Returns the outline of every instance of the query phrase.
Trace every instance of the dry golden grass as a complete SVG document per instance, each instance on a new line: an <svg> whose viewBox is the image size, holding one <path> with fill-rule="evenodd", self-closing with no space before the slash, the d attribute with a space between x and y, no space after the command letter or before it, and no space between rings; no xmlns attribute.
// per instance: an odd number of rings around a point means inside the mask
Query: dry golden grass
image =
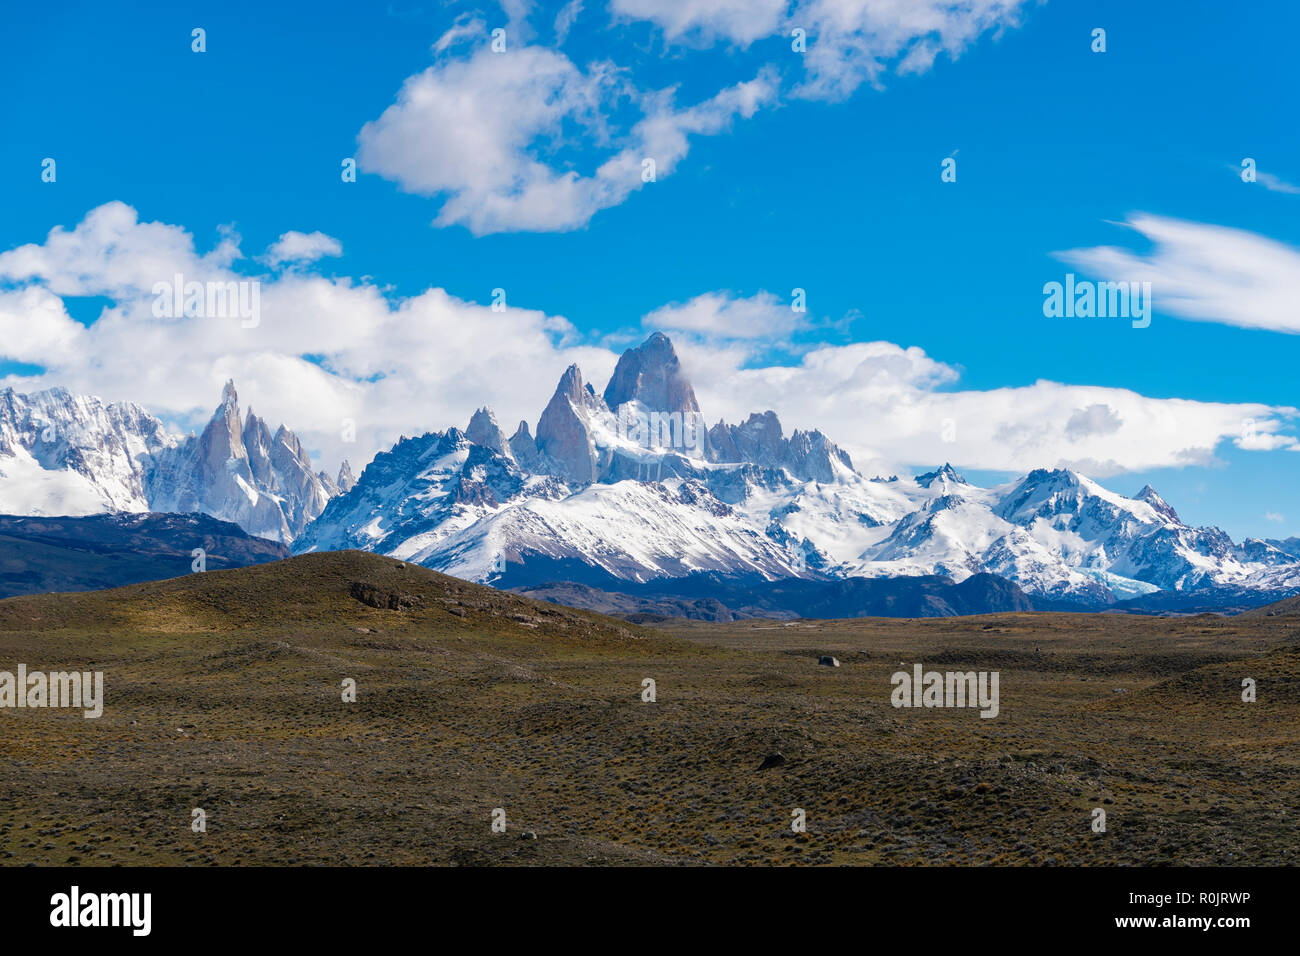
<svg viewBox="0 0 1300 956"><path fill-rule="evenodd" d="M959 619L714 624L683 622L655 631L486 589L385 558L345 551L103 592L0 601L0 669L103 669L108 703L98 721L65 711L0 711L0 863L383 864L739 863L964 864L1295 863L1300 842L1300 617L1154 619L1103 615L1005 615ZM897 710L889 705L890 674L917 662L939 670L999 670L1002 714L986 721L973 710ZM403 611L374 608L352 596L357 582L374 598L409 604ZM1241 703L1240 679L1258 680L1259 701ZM1091 832L1092 808L1106 809L1108 833ZM357 703L341 702L342 679L358 682ZM189 829L194 807L207 811L207 833ZM645 677L657 681L658 702L640 701ZM789 830L795 807L807 812L807 833ZM491 812L502 807L508 832L492 833ZM836 655L843 667L818 667L820 654ZM779 751L785 762L760 771L764 758Z"/></svg>

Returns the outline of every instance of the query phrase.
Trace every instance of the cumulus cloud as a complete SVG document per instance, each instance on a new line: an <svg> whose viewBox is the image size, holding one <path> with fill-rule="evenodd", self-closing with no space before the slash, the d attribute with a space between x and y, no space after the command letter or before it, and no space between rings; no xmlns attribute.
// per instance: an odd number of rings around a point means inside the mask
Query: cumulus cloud
<svg viewBox="0 0 1300 956"><path fill-rule="evenodd" d="M342 256L342 245L340 241L319 231L306 234L296 231L289 231L281 235L278 240L268 248L265 258L270 265L276 266L286 263L310 263L326 256Z"/></svg>
<svg viewBox="0 0 1300 956"><path fill-rule="evenodd" d="M35 364L51 360L65 360L75 354L85 331L84 327L69 316L60 297L39 286L28 286L16 290L0 291L0 355L13 361Z"/></svg>
<svg viewBox="0 0 1300 956"><path fill-rule="evenodd" d="M297 431L331 471L345 456L358 466L403 435L465 424L475 408L490 404L506 428L523 418L534 424L565 367L575 362L599 391L617 363L617 353L584 340L563 317L514 306L501 313L433 287L408 298L392 298L371 281L321 277L304 267L261 278L261 323L246 329L237 319L154 316L153 285L180 272L200 282L240 279L230 266L240 258L236 239L226 236L206 255L196 251L193 236L179 226L141 221L125 203L94 208L74 229L55 228L45 240L0 255L0 357L43 366L41 375L12 375L2 383L26 391L57 385L115 400L132 400L184 426L202 426L216 404L225 379L235 378L244 406ZM813 347L791 364L753 364L752 321L780 331L788 307L765 293L745 299L714 292L656 312L667 324L686 332L676 343L708 418L739 421L753 411L776 409L788 429L818 427L849 450L861 465L885 471L948 460L970 467L1013 471L1052 465L1070 466L1100 477L1127 470L1211 462L1220 443L1248 439L1250 449L1299 447L1287 430L1293 408L1149 398L1128 390L1047 382L1019 388L961 391L959 370L916 349L882 341ZM104 295L114 302L89 328L69 319L62 295ZM356 443L343 440L348 420L355 423Z"/></svg>
<svg viewBox="0 0 1300 956"><path fill-rule="evenodd" d="M91 210L73 230L57 225L49 233L44 244L26 244L0 255L0 281L20 282L38 280L55 296L103 296L128 299L139 289L179 272L196 275L228 276L231 264L241 258L237 237L228 233L212 251L202 256L195 253L193 238L183 228L160 223L140 223L136 210L123 202L110 202Z"/></svg>
<svg viewBox="0 0 1300 956"><path fill-rule="evenodd" d="M539 47L511 47L499 54L482 44L466 58L445 60L406 80L395 103L359 132L361 169L395 181L408 192L444 198L434 225L464 225L477 235L507 231L566 231L584 226L598 210L619 204L643 185L643 160L654 160L656 178L671 174L688 152L690 136L719 134L736 117L748 117L775 95L775 81L769 70L691 107L677 108L671 90L636 97L643 114L615 147L605 110L631 93L617 69L600 62L582 70L561 53ZM584 131L603 158L586 174L562 166L551 155L564 146L566 123Z"/></svg>
<svg viewBox="0 0 1300 956"><path fill-rule="evenodd" d="M1125 225L1154 244L1150 252L1142 253L1111 246L1069 250L1055 254L1065 262L1111 281L1150 281L1154 307L1161 312L1193 320L1300 334L1300 249L1244 230L1140 213L1129 217Z"/></svg>

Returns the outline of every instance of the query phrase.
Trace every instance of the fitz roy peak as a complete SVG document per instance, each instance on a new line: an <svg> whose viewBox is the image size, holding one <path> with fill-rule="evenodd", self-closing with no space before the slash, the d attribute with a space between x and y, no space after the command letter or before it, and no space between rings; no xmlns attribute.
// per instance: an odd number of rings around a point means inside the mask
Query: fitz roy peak
<svg viewBox="0 0 1300 956"><path fill-rule="evenodd" d="M627 350L620 358L613 374L603 394L603 400L607 408L616 410L626 402L636 401L649 408L662 411L700 414L700 409L692 387L681 371L680 363L670 340L665 334L655 332L639 348Z"/></svg>
<svg viewBox="0 0 1300 956"><path fill-rule="evenodd" d="M242 419L234 383L226 384L221 403L200 436L181 437L168 431L161 421L134 403L106 403L92 396L79 396L57 388L25 395L8 388L0 392L0 511L7 514L65 516L112 512L199 512L237 524L248 533L288 544L323 510L328 499L356 483L345 461L336 480L312 470L310 458L297 436L282 424L274 430L251 410Z"/></svg>
<svg viewBox="0 0 1300 956"><path fill-rule="evenodd" d="M718 422L705 430L697 399L668 337L656 332L639 347L625 351L602 394L585 381L577 365L566 369L533 431L522 421L509 439L487 408L476 411L467 426L405 439L373 459L352 488L331 500L293 544L295 552L349 548L375 551L467 578L511 587L565 580L618 591L649 582L706 575L756 583L782 578L833 579L939 575L959 582L986 572L1009 579L1030 595L1098 607L1162 592L1246 595L1260 601L1300 591L1300 560L1273 543L1251 540L1238 545L1217 528L1190 528L1150 486L1129 499L1067 469L1039 469L998 488L977 488L948 464L913 478L872 479L856 471L849 455L818 430L786 433L774 411L756 412L737 425Z"/></svg>

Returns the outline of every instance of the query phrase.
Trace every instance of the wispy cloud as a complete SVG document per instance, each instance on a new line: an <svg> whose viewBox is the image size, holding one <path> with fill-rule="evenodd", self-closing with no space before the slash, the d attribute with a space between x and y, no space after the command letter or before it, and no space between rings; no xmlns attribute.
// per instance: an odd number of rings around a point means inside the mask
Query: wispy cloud
<svg viewBox="0 0 1300 956"><path fill-rule="evenodd" d="M803 0L790 13L787 26L807 29L810 39L804 60L805 77L795 94L809 99L844 100L865 83L877 86L892 63L901 75L928 72L941 52L955 60L987 32L996 35L1019 25L1023 8L1029 5L1028 0L911 0L907 2L879 2L875 0Z"/></svg>
<svg viewBox="0 0 1300 956"><path fill-rule="evenodd" d="M669 42L689 42L700 45L707 45L722 40L746 47L762 37L771 37L780 31L783 17L789 4L787 0L610 0L611 12L624 19L654 22Z"/></svg>
<svg viewBox="0 0 1300 956"><path fill-rule="evenodd" d="M1152 251L1141 253L1113 246L1075 249L1055 254L1065 262L1111 281L1150 281L1155 311L1192 320L1300 334L1300 249L1244 230L1141 213L1129 217L1124 224L1154 244Z"/></svg>
<svg viewBox="0 0 1300 956"><path fill-rule="evenodd" d="M555 41L557 45L563 45L567 39L570 31L578 16L583 11L583 0L568 0L557 14L554 23Z"/></svg>
<svg viewBox="0 0 1300 956"><path fill-rule="evenodd" d="M1270 191L1293 195L1300 194L1300 187L1288 182L1272 172L1261 171L1256 168L1253 172L1254 180ZM1244 175L1242 167L1230 163L1226 166L1238 177ZM1243 165L1248 162L1243 160Z"/></svg>
<svg viewBox="0 0 1300 956"><path fill-rule="evenodd" d="M843 100L864 84L880 86L881 78L891 68L904 75L928 72L941 52L955 60L983 34L1019 26L1021 12L1030 0L908 0L899 3L876 0L627 0L612 0L611 9L622 18L650 21L660 28L666 41L692 45L705 45L720 41L746 47L766 37L790 45L792 31L802 30L805 49L796 60L802 66L793 95L809 99Z"/></svg>
<svg viewBox="0 0 1300 956"><path fill-rule="evenodd" d="M1258 182L1270 191L1288 194L1300 194L1300 187L1286 181L1274 174L1267 172L1257 172L1256 177Z"/></svg>

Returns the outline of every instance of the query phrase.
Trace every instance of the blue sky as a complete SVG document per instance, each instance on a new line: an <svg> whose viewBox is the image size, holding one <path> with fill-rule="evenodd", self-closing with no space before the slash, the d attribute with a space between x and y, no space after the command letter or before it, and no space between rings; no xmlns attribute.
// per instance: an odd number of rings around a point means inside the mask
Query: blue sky
<svg viewBox="0 0 1300 956"><path fill-rule="evenodd" d="M0 376L24 390L59 383L138 402L189 425L215 406L222 376L234 374L244 399L280 415L329 461L350 452L330 439L337 419L356 413L367 424L360 459L403 432L461 424L467 409L491 401L504 421L535 420L563 365L576 360L601 389L615 352L643 337L657 309L680 346L710 418L775 405L789 424L817 426L880 468L926 467L945 456L988 481L1036 465L1074 464L1128 495L1149 481L1192 523L1217 523L1236 537L1300 535L1300 454L1288 448L1300 345L1295 266L1300 230L1300 139L1292 99L1300 80L1290 41L1300 26L1300 9L1278 2L1244 12L1230 4L987 1L987 19L975 25L933 0L947 34L908 22L871 22L842 42L879 56L876 75L855 77L837 62L814 71L790 47L789 28L852 0L754 4L752 16L730 17L726 0L664 0L676 19L646 16L637 0L585 1L562 40L554 24L563 4L194 4L136 5L128 13L91 4L15 8L0 43L6 134L0 146L0 252L43 243L54 226L72 230L104 203L125 203L137 216L33 267L0 261L0 290L55 289L72 320L90 326L130 295L89 245L145 223L167 224L162 247L196 267L265 278L268 322L282 332L251 347L224 341L204 353L181 332L168 347L194 363L150 357L148 369L130 369L134 352L104 330L74 346L0 347ZM440 92L474 95L495 74L483 51L495 27L505 28L509 57L537 54L521 73L554 66L561 86L551 99L580 104L519 144L510 157L591 178L601 163L642 146L635 123L704 104L742 83L764 84L753 112L726 107L709 132L691 134L669 171L572 223L572 210L489 215L497 187L474 170L474 148L525 123L526 96L482 97L458 123L435 129L414 106L368 143L362 131L399 104L403 83L431 67ZM1094 279L1153 276L1154 320L1143 330L1122 319L1046 319L1042 287L1070 272ZM854 393L807 369L807 354L874 342L914 352L871 356ZM290 230L336 238L343 254L271 267L262 253ZM938 433L943 393L961 393L973 419L950 448L911 432ZM1077 457L1059 435L1033 435L1035 423L1074 435L1083 420L1104 423ZM1097 388L1085 397L1066 388L1004 403L997 394L1041 382ZM527 361L482 345L495 337L550 345ZM503 287L514 315L499 329L482 308ZM1244 450L1231 423L1248 419L1271 438ZM784 304L795 286L807 290L809 312L792 323ZM234 232L243 258L203 257ZM950 49L907 65L908 52L947 40ZM340 159L361 156L357 183L340 181ZM1236 170L1245 156L1255 159L1261 180L1245 184ZM1166 421L1167 399L1203 403ZM958 182L940 182L940 161L955 157ZM492 121L494 103L521 111L505 124ZM57 160L57 182L41 182L42 158ZM191 51L192 28L206 29L207 52ZM385 353L426 349L405 366ZM1106 52L1090 50L1096 27L1106 29ZM671 109L646 98L673 87ZM680 306L712 293L684 322ZM444 289L452 304L428 301L427 289ZM825 52L835 40L828 31L809 46ZM1208 276L1199 256L1228 264ZM175 244L176 234L192 237L194 256ZM161 254L138 252L164 276ZM1062 260L1060 252L1119 248ZM735 328L743 315L768 333ZM910 411L893 416L895 389ZM804 367L797 385L779 370Z"/></svg>

